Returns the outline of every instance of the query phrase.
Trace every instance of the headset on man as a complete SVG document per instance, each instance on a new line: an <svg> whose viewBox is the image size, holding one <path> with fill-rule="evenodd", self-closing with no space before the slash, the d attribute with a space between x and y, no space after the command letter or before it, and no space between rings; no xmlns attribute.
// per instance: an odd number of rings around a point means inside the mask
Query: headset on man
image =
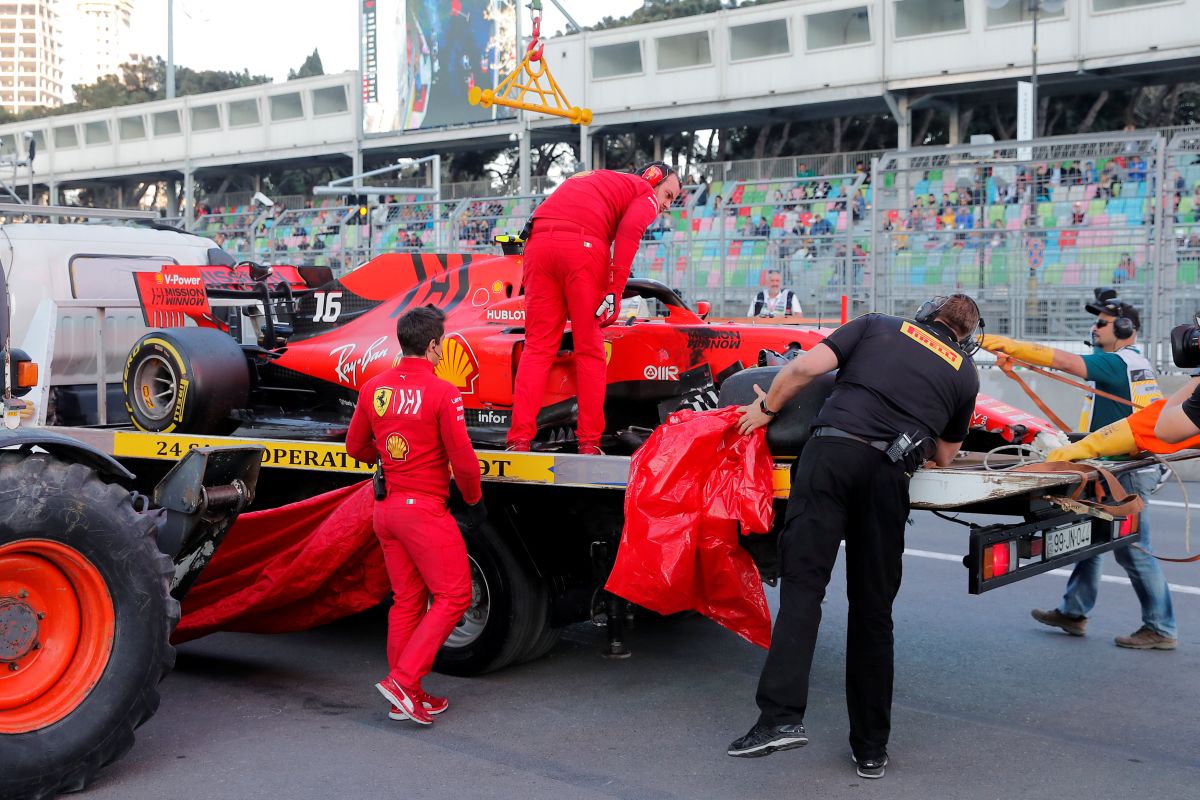
<svg viewBox="0 0 1200 800"><path fill-rule="evenodd" d="M914 319L918 324L925 325L931 324L950 299L954 297L962 297L969 300L974 309L978 322L975 328L961 338L956 340L957 345L968 357L973 356L980 348L984 331L985 323L975 300L968 295L962 294L955 294L944 296L936 296L924 302L917 310Z"/></svg>

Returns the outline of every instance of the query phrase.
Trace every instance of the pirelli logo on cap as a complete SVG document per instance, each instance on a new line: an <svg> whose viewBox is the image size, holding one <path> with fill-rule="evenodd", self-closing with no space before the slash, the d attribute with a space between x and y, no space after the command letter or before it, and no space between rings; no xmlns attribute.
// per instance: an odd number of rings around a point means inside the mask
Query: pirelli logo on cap
<svg viewBox="0 0 1200 800"><path fill-rule="evenodd" d="M955 348L944 343L931 334L911 322L903 322L901 329L903 334L937 355L957 370L959 369L963 360L963 355Z"/></svg>

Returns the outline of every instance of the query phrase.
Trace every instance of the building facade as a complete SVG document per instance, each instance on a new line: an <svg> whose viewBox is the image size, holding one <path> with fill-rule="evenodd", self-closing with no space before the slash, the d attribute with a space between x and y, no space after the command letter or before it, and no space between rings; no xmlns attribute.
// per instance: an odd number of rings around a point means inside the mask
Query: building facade
<svg viewBox="0 0 1200 800"><path fill-rule="evenodd" d="M63 103L63 89L62 36L57 0L23 0L19 2L0 2L0 106L12 113L18 113L37 106L56 107Z"/></svg>
<svg viewBox="0 0 1200 800"><path fill-rule="evenodd" d="M120 65L132 60L131 20L134 9L134 0L69 0L75 12L71 23L73 45L67 58L66 69L71 78L70 84L92 84L105 75L119 75Z"/></svg>

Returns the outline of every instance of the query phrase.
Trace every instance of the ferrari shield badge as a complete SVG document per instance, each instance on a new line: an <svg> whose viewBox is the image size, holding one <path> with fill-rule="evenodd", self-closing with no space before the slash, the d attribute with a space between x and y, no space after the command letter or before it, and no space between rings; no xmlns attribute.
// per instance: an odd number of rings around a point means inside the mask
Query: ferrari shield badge
<svg viewBox="0 0 1200 800"><path fill-rule="evenodd" d="M378 417L383 417L390 406L393 393L393 389L386 387L380 387L374 392L373 401L373 407Z"/></svg>

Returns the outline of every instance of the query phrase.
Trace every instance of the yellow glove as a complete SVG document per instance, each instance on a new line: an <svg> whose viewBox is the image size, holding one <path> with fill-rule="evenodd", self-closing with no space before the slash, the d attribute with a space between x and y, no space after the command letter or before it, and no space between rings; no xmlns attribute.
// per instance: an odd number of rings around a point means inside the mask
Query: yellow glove
<svg viewBox="0 0 1200 800"><path fill-rule="evenodd" d="M1133 455L1141 451L1135 442L1133 433L1127 418L1119 420L1092 433L1083 439L1067 446L1053 450L1046 457L1046 461L1072 461L1109 456Z"/></svg>
<svg viewBox="0 0 1200 800"><path fill-rule="evenodd" d="M1055 349L1046 345L1029 342L1024 342L1001 336L989 334L984 334L982 341L982 348L990 351L1003 353L1034 365L1048 367L1052 365L1055 353Z"/></svg>

